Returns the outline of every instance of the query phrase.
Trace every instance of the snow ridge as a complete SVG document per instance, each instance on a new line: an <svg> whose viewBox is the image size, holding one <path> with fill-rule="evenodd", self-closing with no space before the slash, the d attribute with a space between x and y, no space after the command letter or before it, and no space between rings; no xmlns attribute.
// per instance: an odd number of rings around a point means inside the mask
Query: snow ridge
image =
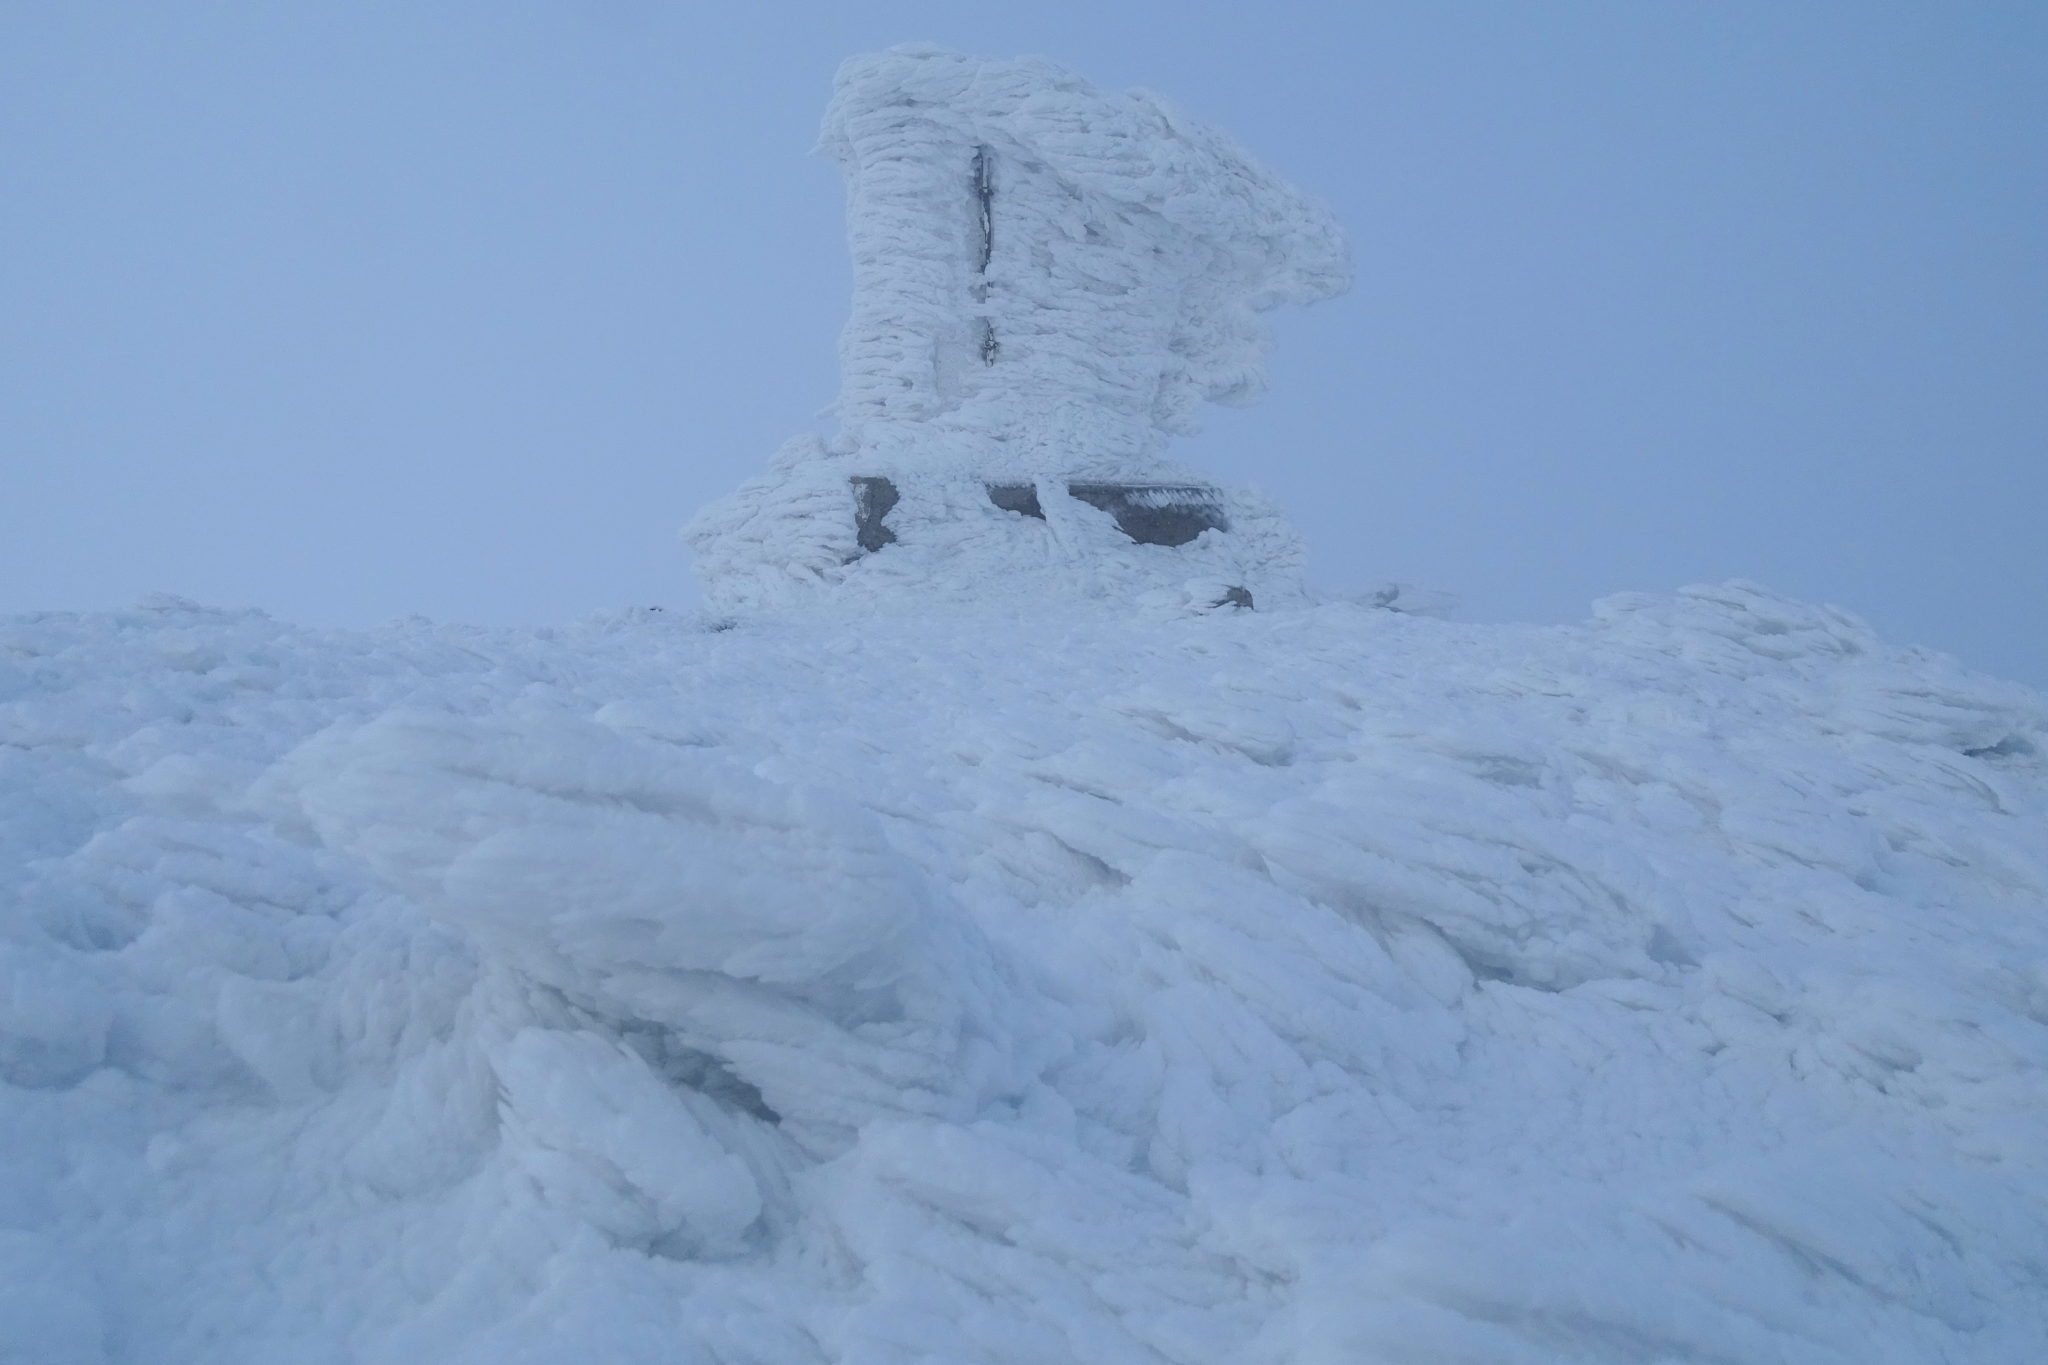
<svg viewBox="0 0 2048 1365"><path fill-rule="evenodd" d="M534 635L403 623L375 633L309 631L166 599L117 615L14 618L0 639L0 1359L31 1362L858 1362L1684 1362L2032 1365L2048 1346L2048 1177L2038 1131L2048 1083L2048 712L2039 696L1879 642L1846 615L1734 585L1607 600L1581 628L1469 627L1340 603L1199 617L1073 612L727 621L635 612Z"/></svg>

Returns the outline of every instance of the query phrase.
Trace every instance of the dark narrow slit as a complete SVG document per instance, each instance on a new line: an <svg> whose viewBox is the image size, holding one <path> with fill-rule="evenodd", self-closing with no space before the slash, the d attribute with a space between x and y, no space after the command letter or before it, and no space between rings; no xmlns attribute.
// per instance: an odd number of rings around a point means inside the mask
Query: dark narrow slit
<svg viewBox="0 0 2048 1365"><path fill-rule="evenodd" d="M983 145L976 148L972 165L972 179L976 201L979 233L977 271L982 278L973 288L977 302L985 304L988 296L987 275L993 254L992 179L992 160L989 147ZM980 329L979 351L984 364L993 366L999 349L990 319L984 314L979 321Z"/></svg>

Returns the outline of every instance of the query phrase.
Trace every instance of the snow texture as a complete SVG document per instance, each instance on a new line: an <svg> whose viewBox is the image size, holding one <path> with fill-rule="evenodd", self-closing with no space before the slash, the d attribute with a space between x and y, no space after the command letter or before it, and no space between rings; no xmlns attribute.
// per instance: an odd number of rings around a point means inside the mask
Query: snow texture
<svg viewBox="0 0 2048 1365"><path fill-rule="evenodd" d="M1734 585L1609 600L1580 628L1469 627L1338 602L1271 611L877 613L846 621L630 613L536 635L402 623L374 633L310 631L164 598L113 616L38 615L0 625L0 1359L34 1365L314 1362L1109 1365L1709 1365L2033 1365L2048 1357L2048 718L2041 697L1878 642L1853 618Z"/></svg>
<svg viewBox="0 0 2048 1365"><path fill-rule="evenodd" d="M1329 214L1250 160L1237 146L1145 92L1109 96L1040 60L991 61L915 46L852 59L841 68L820 143L845 172L854 285L834 437L798 436L777 455L767 473L701 513L687 531L709 602L725 610L932 593L1125 598L1211 580L1248 588L1260 602L1298 598L1300 549L1284 519L1254 494L1230 496L1229 527L1182 548L1132 545L1106 513L1066 496L1068 479L1187 484L1192 476L1163 457L1168 436L1194 431L1202 402L1249 403L1263 388L1264 310L1341 293L1349 281L1342 236ZM864 556L854 537L849 478L886 477L904 493L888 551ZM1035 484L1043 520L991 505L988 483Z"/></svg>

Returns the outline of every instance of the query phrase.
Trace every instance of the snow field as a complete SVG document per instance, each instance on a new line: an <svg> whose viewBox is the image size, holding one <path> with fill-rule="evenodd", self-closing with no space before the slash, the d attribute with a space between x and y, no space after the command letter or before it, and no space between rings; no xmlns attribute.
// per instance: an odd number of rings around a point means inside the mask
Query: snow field
<svg viewBox="0 0 2048 1365"><path fill-rule="evenodd" d="M1346 603L1205 613L1200 591L1133 615L1027 609L726 620L634 612L536 634L400 623L375 633L316 632L164 599L116 615L16 617L0 633L0 1359L25 1362L1058 1362L2031 1364L2047 1354L2048 717L2038 696L1878 642L1855 620L1738 584L1607 600L1581 628L1464 627Z"/></svg>

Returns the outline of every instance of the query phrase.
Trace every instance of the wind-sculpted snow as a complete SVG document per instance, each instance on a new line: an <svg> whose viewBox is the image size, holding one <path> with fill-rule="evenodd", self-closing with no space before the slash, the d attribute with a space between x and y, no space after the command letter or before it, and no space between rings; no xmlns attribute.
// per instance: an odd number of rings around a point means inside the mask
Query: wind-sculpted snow
<svg viewBox="0 0 2048 1365"><path fill-rule="evenodd" d="M26 1362L709 1362L1609 1365L2029 1365L2048 1357L2048 725L2040 697L1880 643L1844 615L1732 586L1607 601L1583 628L1465 627L1342 603L1285 611L738 621L634 613L534 635L403 624L368 634L317 632L165 600L120 615L17 617L0 636L0 1359Z"/></svg>

